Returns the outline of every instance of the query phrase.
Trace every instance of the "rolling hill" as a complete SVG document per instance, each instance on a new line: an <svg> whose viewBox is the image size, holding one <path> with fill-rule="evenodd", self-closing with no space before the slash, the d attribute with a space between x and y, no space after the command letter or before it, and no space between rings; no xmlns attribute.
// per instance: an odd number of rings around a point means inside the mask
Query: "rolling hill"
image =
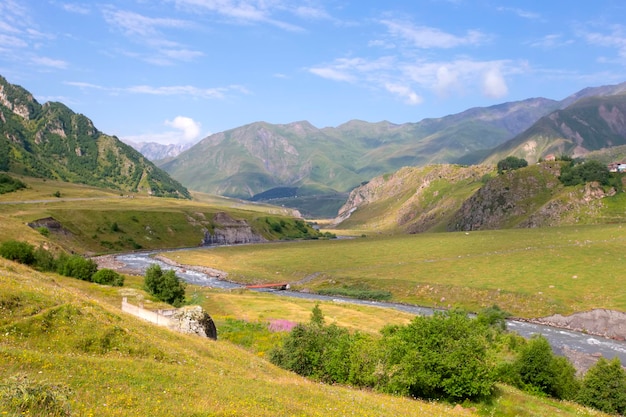
<svg viewBox="0 0 626 417"><path fill-rule="evenodd" d="M131 147L119 141L116 137L107 135L97 130L90 119L83 115L75 113L62 103L48 102L42 105L35 100L32 94L21 87L9 83L0 76L0 170L25 175L104 187L127 192L138 192L151 195L184 198L190 198L188 190Z"/></svg>

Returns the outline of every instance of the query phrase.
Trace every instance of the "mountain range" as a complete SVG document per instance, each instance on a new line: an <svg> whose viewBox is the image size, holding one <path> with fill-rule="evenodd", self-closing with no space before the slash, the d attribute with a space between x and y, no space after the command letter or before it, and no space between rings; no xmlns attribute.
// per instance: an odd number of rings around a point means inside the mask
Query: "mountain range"
<svg viewBox="0 0 626 417"><path fill-rule="evenodd" d="M265 201L298 209L307 217L333 217L345 202L350 191L383 174L388 175L408 166L415 167L443 164L474 165L482 162L492 166L500 159L509 155L522 157L533 163L549 155L584 156L594 151L626 145L626 83L584 89L560 101L536 98L467 110L461 113L414 123L396 124L384 121L376 123L354 120L336 127L318 128L306 121L278 125L258 122L212 135L174 157L168 157L181 150L166 146L136 145L160 161L161 170L139 152L112 136L100 132L86 116L76 113L61 103L51 102L40 105L28 91L0 77L0 171L100 186L123 191L138 191L160 196L190 197L185 187L214 194Z"/></svg>
<svg viewBox="0 0 626 417"><path fill-rule="evenodd" d="M486 107L468 109L461 113L414 123L395 124L385 121L376 123L354 120L336 127L318 128L305 121L286 124L254 123L209 136L178 156L161 164L162 168L191 189L233 197L277 201L286 206L297 208L306 214L327 215L340 207L350 189L381 174L394 172L402 167L444 163L475 164L484 162L494 164L500 159L510 154L526 158L532 163L549 154L581 156L590 151L626 143L626 94L626 83L616 85L587 88L559 101L542 98L533 98ZM322 196L326 213L313 213L302 205ZM328 204L328 199L334 199L334 204Z"/></svg>
<svg viewBox="0 0 626 417"><path fill-rule="evenodd" d="M61 102L47 102L42 105L35 100L32 94L19 86L8 83L6 79L0 76L0 170L24 175L92 185L124 191L145 193L156 196L191 198L188 190L138 152L115 137L101 133L85 115L75 113Z"/></svg>

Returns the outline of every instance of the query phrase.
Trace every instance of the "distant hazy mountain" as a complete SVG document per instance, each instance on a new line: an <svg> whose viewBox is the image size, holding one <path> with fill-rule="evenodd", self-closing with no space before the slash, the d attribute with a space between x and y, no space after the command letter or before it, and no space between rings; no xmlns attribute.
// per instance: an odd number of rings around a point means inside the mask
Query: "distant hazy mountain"
<svg viewBox="0 0 626 417"><path fill-rule="evenodd" d="M158 163L159 161L168 160L174 158L186 150L192 147L195 143L171 144L167 144L167 145L154 142L140 142L138 143L126 140L124 142L131 146L142 154L151 161Z"/></svg>
<svg viewBox="0 0 626 417"><path fill-rule="evenodd" d="M486 163L495 163L499 160L509 155L521 157L532 163L550 154L558 155L567 155L575 157L584 156L592 151L626 144L626 92L615 95L592 96L580 99L562 110L558 110L540 119L528 129L514 138L495 148L485 160Z"/></svg>
<svg viewBox="0 0 626 417"><path fill-rule="evenodd" d="M362 182L386 172L392 172L404 166L414 166L455 161L472 154L473 163L485 156L488 150L506 141L527 128L539 118L560 107L558 102L541 98L535 98L522 101L468 110L462 113L435 119L426 119L418 123L394 124L387 122L371 123L354 120L334 128L319 129L305 121L281 125L259 122L209 136L179 156L160 166L191 189L240 198L249 198L274 188L295 190L294 204L299 196L329 194L348 191Z"/></svg>
<svg viewBox="0 0 626 417"><path fill-rule="evenodd" d="M189 197L189 193L183 186L136 151L113 136L109 136L97 130L90 119L81 114L77 114L61 103L49 102L42 105L37 102L30 93L21 87L9 83L0 76L0 171L7 171L32 176L56 179L69 182L81 183L128 191L144 192L159 196Z"/></svg>

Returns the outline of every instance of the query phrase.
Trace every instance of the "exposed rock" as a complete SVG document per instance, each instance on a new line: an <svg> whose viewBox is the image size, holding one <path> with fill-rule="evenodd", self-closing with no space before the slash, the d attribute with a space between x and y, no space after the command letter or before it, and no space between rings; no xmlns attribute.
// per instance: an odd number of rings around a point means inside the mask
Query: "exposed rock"
<svg viewBox="0 0 626 417"><path fill-rule="evenodd" d="M626 340L626 313L612 310L602 309L595 309L590 311L578 313L568 316L564 316L557 314L547 317L531 320L534 322L560 328L564 328L580 332L585 332L594 335L611 338L619 340Z"/></svg>
<svg viewBox="0 0 626 417"><path fill-rule="evenodd" d="M174 326L173 330L186 334L194 334L216 340L217 338L217 332L216 327L210 315L199 306L188 306L175 310L174 314L171 316L174 321Z"/></svg>
<svg viewBox="0 0 626 417"><path fill-rule="evenodd" d="M254 232L249 224L244 220L235 220L226 213L221 212L215 215L213 221L215 225L212 231L206 230L205 235L201 243L203 245L223 245L236 244L259 243L268 241L262 236Z"/></svg>
<svg viewBox="0 0 626 417"><path fill-rule="evenodd" d="M61 223L52 217L48 217L46 218L39 219L32 222L28 223L28 226L34 229L41 227L47 228L50 232L55 233L66 235L72 234L66 229L62 227Z"/></svg>

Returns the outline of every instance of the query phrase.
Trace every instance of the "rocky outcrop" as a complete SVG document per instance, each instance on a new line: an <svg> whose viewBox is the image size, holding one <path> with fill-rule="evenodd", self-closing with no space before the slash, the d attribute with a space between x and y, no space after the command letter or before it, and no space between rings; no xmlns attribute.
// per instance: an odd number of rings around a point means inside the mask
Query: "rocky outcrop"
<svg viewBox="0 0 626 417"><path fill-rule="evenodd" d="M620 340L626 340L626 313L613 310L601 309L595 309L590 311L573 314L569 316L565 316L557 314L547 317L531 320L534 322L554 327L564 328L575 331L588 333L594 335Z"/></svg>
<svg viewBox="0 0 626 417"><path fill-rule="evenodd" d="M172 325L170 328L181 333L188 334L193 334L217 340L217 332L216 327L210 315L199 306L189 306L175 310L171 317L172 321Z"/></svg>
<svg viewBox="0 0 626 417"><path fill-rule="evenodd" d="M213 219L214 226L212 231L205 229L204 237L201 243L203 245L227 245L236 244L259 243L268 241L263 236L253 231L252 227L244 220L235 220L226 213L221 212L215 215Z"/></svg>
<svg viewBox="0 0 626 417"><path fill-rule="evenodd" d="M122 301L121 307L123 311L157 325L165 327L184 334L194 334L199 336L217 340L217 329L210 315L199 306L188 306L177 309L162 310L148 310L143 308L143 306L136 306L129 303L125 296Z"/></svg>

